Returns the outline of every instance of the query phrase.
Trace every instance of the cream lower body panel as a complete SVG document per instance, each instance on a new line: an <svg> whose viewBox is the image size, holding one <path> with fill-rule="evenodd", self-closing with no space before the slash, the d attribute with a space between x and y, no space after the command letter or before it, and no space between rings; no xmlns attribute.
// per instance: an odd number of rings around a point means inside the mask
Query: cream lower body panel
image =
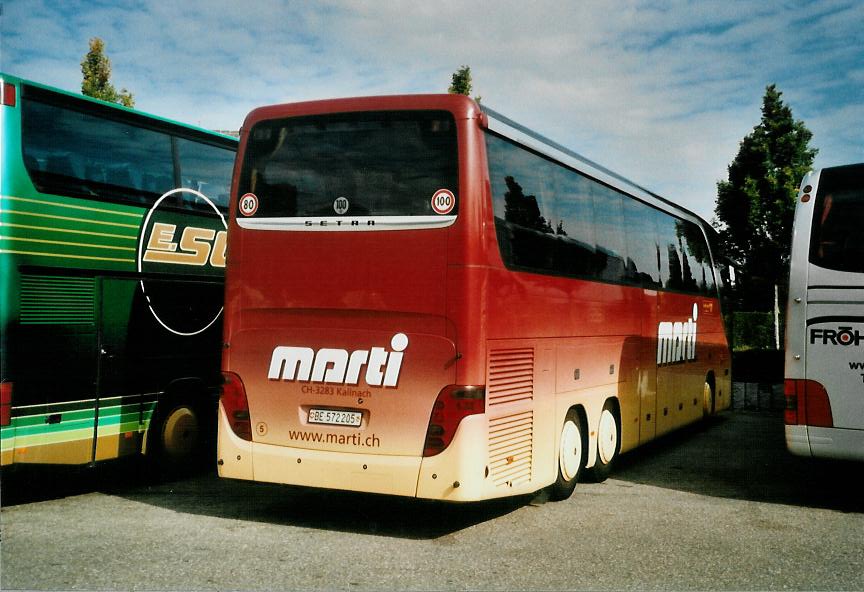
<svg viewBox="0 0 864 592"><path fill-rule="evenodd" d="M785 425L785 436L787 448L790 453L800 456L810 457L812 454L810 448L807 426L799 425Z"/></svg>
<svg viewBox="0 0 864 592"><path fill-rule="evenodd" d="M363 492L411 496L416 494L417 476L421 459L416 457L386 456L311 450L253 443L252 448L254 479L258 481Z"/></svg>
<svg viewBox="0 0 864 592"><path fill-rule="evenodd" d="M785 428L787 448L794 454L819 458L828 458L846 460L864 460L864 430L859 430L835 428L824 428L809 426L787 426Z"/></svg>
<svg viewBox="0 0 864 592"><path fill-rule="evenodd" d="M220 401L218 410L217 457L217 465L219 477L249 480L254 480L253 468L252 443L236 436L231 428L223 407Z"/></svg>
<svg viewBox="0 0 864 592"><path fill-rule="evenodd" d="M439 455L424 458L322 451L253 443L238 438L230 428L221 404L219 408L218 469L220 477L294 485L464 502L531 493L549 483L537 484L535 478L515 486L495 484L488 471L488 420L485 415L469 416L462 421L449 447Z"/></svg>
<svg viewBox="0 0 864 592"><path fill-rule="evenodd" d="M472 415L463 419L449 447L440 454L422 459L422 464L417 485L417 497L459 502L469 502L532 493L551 483L538 482L538 466L535 458L531 458L531 467L530 478L515 483L505 482L496 484L493 472L489 470L490 462L488 441L489 437L489 420L486 415Z"/></svg>
<svg viewBox="0 0 864 592"><path fill-rule="evenodd" d="M232 478L293 485L406 496L416 496L417 480L422 458L413 457L364 454L314 450L249 442L238 438L230 428L221 403L219 409L218 470L220 477Z"/></svg>

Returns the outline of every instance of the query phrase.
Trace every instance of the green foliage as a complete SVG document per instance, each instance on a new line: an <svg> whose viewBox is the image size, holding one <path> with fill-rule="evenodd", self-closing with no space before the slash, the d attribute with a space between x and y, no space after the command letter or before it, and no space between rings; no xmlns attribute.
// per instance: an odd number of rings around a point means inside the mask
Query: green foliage
<svg viewBox="0 0 864 592"><path fill-rule="evenodd" d="M733 348L737 351L760 349L765 350L774 349L774 335L773 314L762 312L737 312L733 314L732 327L732 338Z"/></svg>
<svg viewBox="0 0 864 592"><path fill-rule="evenodd" d="M811 167L818 150L808 147L812 134L801 121L794 120L791 110L781 99L782 94L773 84L766 88L763 100L761 121L740 143L738 154L728 168L728 180L716 183L718 191L715 212L718 222L717 227L725 254L741 264L740 292L747 300L747 295L762 294L764 290L750 290L749 282L766 286L785 284L788 271L791 236L797 190L801 179Z"/></svg>
<svg viewBox="0 0 864 592"><path fill-rule="evenodd" d="M464 65L453 73L451 83L448 89L448 93L453 94L459 94L469 96L472 90L472 81L470 67L466 65Z"/></svg>
<svg viewBox="0 0 864 592"><path fill-rule="evenodd" d="M124 88L118 93L110 82L111 70L110 60L105 54L105 47L102 39L95 37L89 40L89 50L81 64L83 77L82 86L82 94L109 102L119 103L130 108L134 107L134 96Z"/></svg>

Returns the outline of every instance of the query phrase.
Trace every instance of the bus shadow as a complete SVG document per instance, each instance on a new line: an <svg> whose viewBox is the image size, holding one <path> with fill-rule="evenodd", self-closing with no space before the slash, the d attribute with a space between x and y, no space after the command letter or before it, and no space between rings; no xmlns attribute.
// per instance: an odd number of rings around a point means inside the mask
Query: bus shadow
<svg viewBox="0 0 864 592"><path fill-rule="evenodd" d="M142 460L126 458L125 459L106 461L95 466L31 465L17 465L4 469L0 475L0 507L9 507L25 504L55 500L85 494L147 487L164 479ZM196 478L211 472L209 468L202 465L184 471L188 478Z"/></svg>
<svg viewBox="0 0 864 592"><path fill-rule="evenodd" d="M206 469L182 478L161 478L141 469L141 464L127 461L108 464L91 469L72 469L60 467L25 467L3 475L0 502L3 507L46 501L87 494L105 494L177 512L232 520L411 539L437 539L508 514L531 503L535 496L523 496L474 503L458 504L382 495L308 488L220 479L212 469Z"/></svg>
<svg viewBox="0 0 864 592"><path fill-rule="evenodd" d="M622 456L611 478L623 481L710 496L859 513L864 512L864 497L861 492L864 463L802 458L790 454L786 449L783 418L778 412L755 412L738 410L727 412L659 439Z"/></svg>
<svg viewBox="0 0 864 592"><path fill-rule="evenodd" d="M457 504L393 496L219 479L214 473L193 479L122 491L110 492L130 500L163 507L173 511L247 522L255 522L312 529L410 539L436 539L505 515L531 503L533 496L525 496L467 504Z"/></svg>

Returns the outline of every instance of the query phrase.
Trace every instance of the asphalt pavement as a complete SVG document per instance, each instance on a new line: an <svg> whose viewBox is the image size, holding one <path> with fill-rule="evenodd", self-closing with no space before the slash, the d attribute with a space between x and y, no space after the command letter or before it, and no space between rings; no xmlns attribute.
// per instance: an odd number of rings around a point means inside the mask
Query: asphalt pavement
<svg viewBox="0 0 864 592"><path fill-rule="evenodd" d="M221 480L210 470L182 479L155 482L129 462L89 471L23 471L3 475L0 554L1 590L557 590L562 589L695 590L864 590L864 498L861 494L862 464L815 461L788 456L783 445L782 417L776 412L735 410L667 437L622 457L612 477L603 484L579 484L572 498L563 502L544 502L542 495L466 505L454 505L390 497Z"/></svg>

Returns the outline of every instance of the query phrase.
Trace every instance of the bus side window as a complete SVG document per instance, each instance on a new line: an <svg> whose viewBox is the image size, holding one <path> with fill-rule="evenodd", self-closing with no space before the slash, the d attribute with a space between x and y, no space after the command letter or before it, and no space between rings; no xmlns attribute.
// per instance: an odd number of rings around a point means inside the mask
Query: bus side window
<svg viewBox="0 0 864 592"><path fill-rule="evenodd" d="M85 167L85 179L89 181L93 181L99 183L104 183L106 180L106 176L105 169L100 166L93 164L88 163Z"/></svg>
<svg viewBox="0 0 864 592"><path fill-rule="evenodd" d="M25 168L30 172L36 172L41 171L41 165L38 159L31 155L24 155L24 160Z"/></svg>
<svg viewBox="0 0 864 592"><path fill-rule="evenodd" d="M161 195L173 188L173 180L168 176L152 174L146 174L143 178L143 190L162 196Z"/></svg>
<svg viewBox="0 0 864 592"><path fill-rule="evenodd" d="M124 167L110 167L107 172L106 179L107 183L118 186L125 187L123 188L132 186L132 181L130 171Z"/></svg>
<svg viewBox="0 0 864 592"><path fill-rule="evenodd" d="M71 157L69 155L53 154L49 156L47 163L46 172L67 177L75 177L77 176L74 169Z"/></svg>

